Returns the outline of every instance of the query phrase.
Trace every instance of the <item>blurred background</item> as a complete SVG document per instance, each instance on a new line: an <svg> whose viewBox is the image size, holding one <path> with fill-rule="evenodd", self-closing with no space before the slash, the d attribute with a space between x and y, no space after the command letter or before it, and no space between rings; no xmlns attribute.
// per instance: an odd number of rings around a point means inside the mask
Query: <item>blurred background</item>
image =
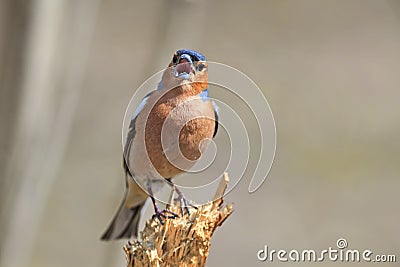
<svg viewBox="0 0 400 267"><path fill-rule="evenodd" d="M247 193L249 180L244 180L225 198L234 204L234 213L214 235L207 266L275 266L283 263L257 261L257 251L267 245L272 249L320 249L335 248L337 238L345 238L352 249L370 249L376 254L395 254L400 261L399 197L400 127L400 2L395 0L306 1L199 1L167 0L163 1L55 0L1 0L0 5L0 265L9 267L44 266L125 266L122 242L105 243L98 240L117 207L125 189L121 164L121 130L124 111L135 89L148 77L166 66L175 50L185 48L199 50L210 60L231 65L249 75L263 91L274 113L277 129L277 148L275 161L267 180L255 194ZM346 265L327 261L319 264L325 266ZM349 263L349 266L363 266L363 263ZM291 263L307 267L309 263Z"/></svg>

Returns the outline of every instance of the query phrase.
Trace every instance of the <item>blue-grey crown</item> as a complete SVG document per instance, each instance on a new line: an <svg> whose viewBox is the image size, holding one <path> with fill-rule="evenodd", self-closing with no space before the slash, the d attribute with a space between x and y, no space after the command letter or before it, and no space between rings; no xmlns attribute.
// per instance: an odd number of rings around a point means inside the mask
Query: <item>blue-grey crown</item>
<svg viewBox="0 0 400 267"><path fill-rule="evenodd" d="M205 56L198 52L193 50L182 49L177 51L176 50L176 54L179 56L183 54L188 54L190 56L196 58L194 59L198 59L195 61L206 61L206 60Z"/></svg>

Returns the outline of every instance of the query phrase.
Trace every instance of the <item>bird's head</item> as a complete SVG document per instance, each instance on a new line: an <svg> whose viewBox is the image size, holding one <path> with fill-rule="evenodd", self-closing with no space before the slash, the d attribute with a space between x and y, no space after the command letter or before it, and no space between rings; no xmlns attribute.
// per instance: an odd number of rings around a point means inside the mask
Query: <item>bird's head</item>
<svg viewBox="0 0 400 267"><path fill-rule="evenodd" d="M179 86L192 89L198 93L202 91L207 88L208 80L207 64L206 59L201 53L191 50L187 50L183 49L175 52L171 61L168 67L163 75L163 82L165 87L172 88Z"/></svg>

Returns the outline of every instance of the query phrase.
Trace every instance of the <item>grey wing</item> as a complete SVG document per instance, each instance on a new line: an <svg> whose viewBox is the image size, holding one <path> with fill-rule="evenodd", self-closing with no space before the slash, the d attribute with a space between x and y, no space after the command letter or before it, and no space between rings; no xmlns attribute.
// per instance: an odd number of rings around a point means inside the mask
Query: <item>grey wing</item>
<svg viewBox="0 0 400 267"><path fill-rule="evenodd" d="M131 149L132 143L133 140L136 133L135 126L137 117L139 114L143 109L149 98L153 92L150 92L145 96L141 102L133 115L130 123L126 141L123 154L123 165L125 172L126 173L133 177L133 175L130 170L129 168L128 161L128 157Z"/></svg>

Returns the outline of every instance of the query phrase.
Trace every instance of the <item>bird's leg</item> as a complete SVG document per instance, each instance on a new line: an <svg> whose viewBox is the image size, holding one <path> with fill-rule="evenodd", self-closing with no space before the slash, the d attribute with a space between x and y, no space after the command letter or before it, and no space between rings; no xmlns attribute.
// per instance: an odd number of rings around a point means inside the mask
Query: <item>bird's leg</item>
<svg viewBox="0 0 400 267"><path fill-rule="evenodd" d="M174 219L180 216L166 209L162 210L160 210L153 195L153 193L150 185L148 185L147 188L148 188L148 192L152 201L155 212L155 215L162 225L164 225L164 219L168 218L173 219ZM169 214L171 215L166 215Z"/></svg>
<svg viewBox="0 0 400 267"><path fill-rule="evenodd" d="M174 185L173 186L173 187L175 191L178 195L178 198L177 198L180 202L181 205L182 215L184 215L184 211L186 211L189 216L190 214L189 206L194 208L197 209L199 209L198 208L190 203L185 196L182 191L178 190L180 189Z"/></svg>

